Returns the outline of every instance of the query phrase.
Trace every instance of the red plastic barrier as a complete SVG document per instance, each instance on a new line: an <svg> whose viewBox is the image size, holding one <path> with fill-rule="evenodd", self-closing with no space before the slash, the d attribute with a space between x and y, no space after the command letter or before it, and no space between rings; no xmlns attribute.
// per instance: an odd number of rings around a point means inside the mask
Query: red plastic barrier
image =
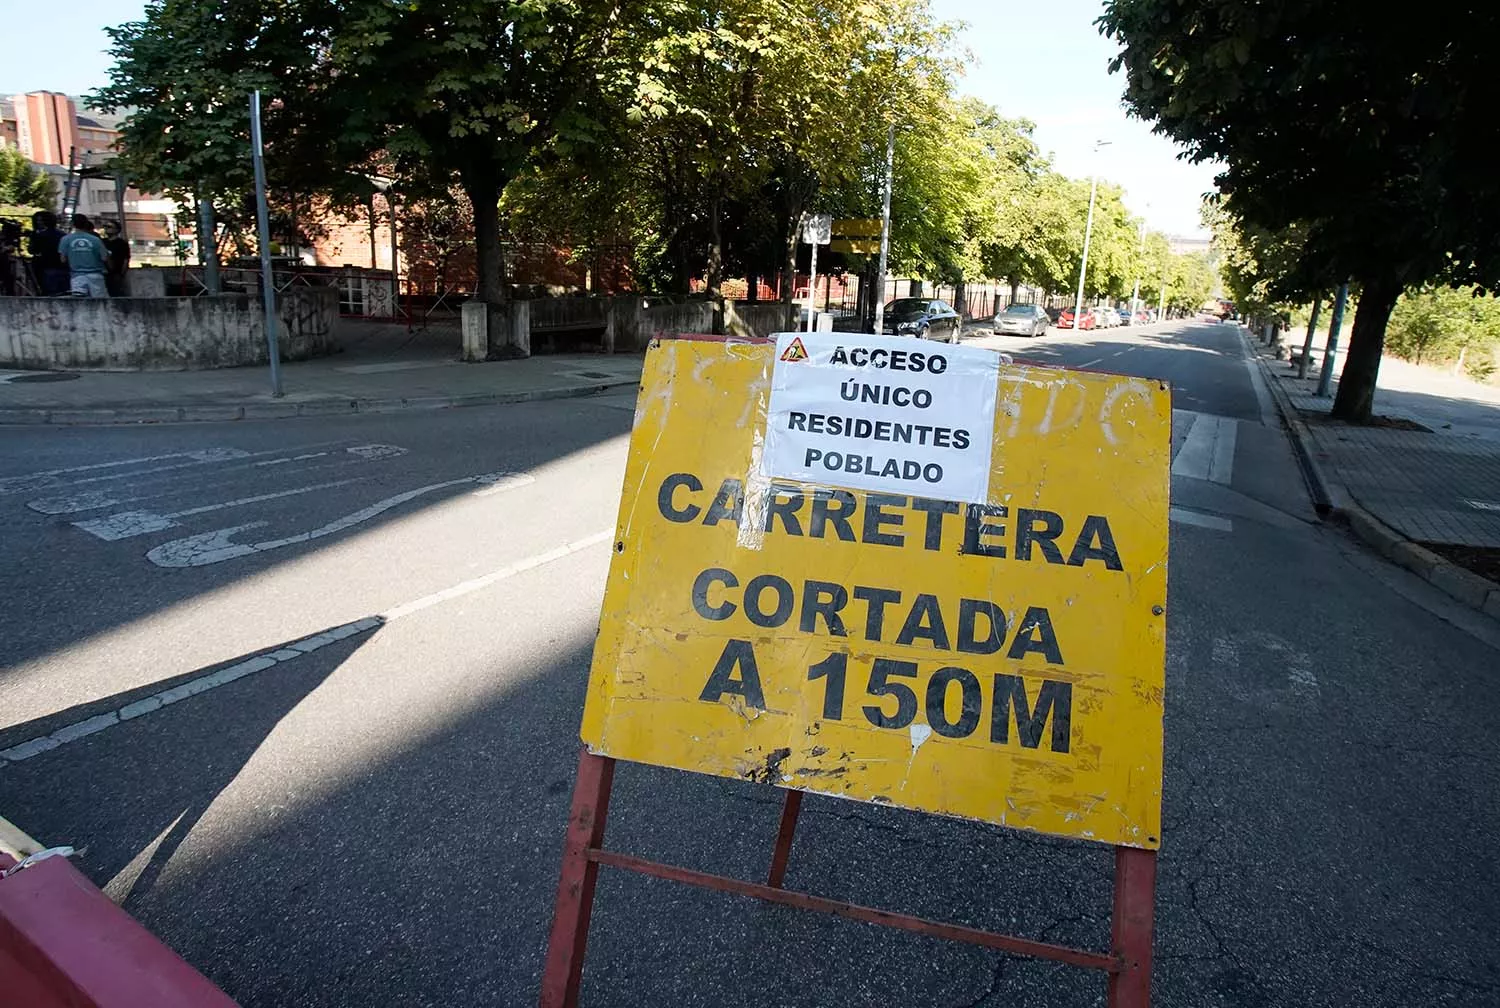
<svg viewBox="0 0 1500 1008"><path fill-rule="evenodd" d="M62 857L51 857L0 880L0 1006L23 1008L235 1008L232 1000L110 900ZM0 852L0 869L8 868L16 862Z"/></svg>

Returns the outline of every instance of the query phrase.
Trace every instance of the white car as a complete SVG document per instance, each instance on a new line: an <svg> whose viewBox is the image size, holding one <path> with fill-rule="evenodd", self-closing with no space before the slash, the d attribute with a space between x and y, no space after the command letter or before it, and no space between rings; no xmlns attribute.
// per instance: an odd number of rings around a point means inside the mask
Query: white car
<svg viewBox="0 0 1500 1008"><path fill-rule="evenodd" d="M1096 320L1096 328L1108 328L1120 326L1120 320L1116 310L1108 306L1100 307L1094 309L1094 313Z"/></svg>

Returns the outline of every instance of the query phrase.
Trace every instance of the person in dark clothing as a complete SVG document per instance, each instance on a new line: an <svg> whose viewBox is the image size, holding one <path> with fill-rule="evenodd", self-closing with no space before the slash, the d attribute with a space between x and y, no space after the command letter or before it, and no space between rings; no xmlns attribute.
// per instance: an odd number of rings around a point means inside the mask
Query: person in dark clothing
<svg viewBox="0 0 1500 1008"><path fill-rule="evenodd" d="M18 287L16 271L20 261L19 256L22 240L22 233L20 225L14 221L0 219L0 296L15 296L18 292Z"/></svg>
<svg viewBox="0 0 1500 1008"><path fill-rule="evenodd" d="M39 293L45 296L57 296L68 295L70 288L69 272L59 253L59 245L65 234L58 229L56 215L47 211L40 211L32 216L33 229L29 237L28 246L32 267Z"/></svg>
<svg viewBox="0 0 1500 1008"><path fill-rule="evenodd" d="M101 225L103 243L109 256L105 279L109 297L127 297L127 287L125 271L129 266L130 252L128 241L120 236L120 227L115 221L105 221Z"/></svg>

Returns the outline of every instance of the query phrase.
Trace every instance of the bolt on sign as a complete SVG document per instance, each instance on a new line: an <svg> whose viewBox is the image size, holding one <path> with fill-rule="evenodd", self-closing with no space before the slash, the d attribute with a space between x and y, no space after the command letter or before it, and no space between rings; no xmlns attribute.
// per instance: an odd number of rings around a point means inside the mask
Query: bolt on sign
<svg viewBox="0 0 1500 1008"><path fill-rule="evenodd" d="M648 352L581 736L594 754L1131 847L1159 847L1171 403L1164 384L1135 378L1001 363L990 350L869 335L803 332L750 343L681 339L655 341Z"/></svg>

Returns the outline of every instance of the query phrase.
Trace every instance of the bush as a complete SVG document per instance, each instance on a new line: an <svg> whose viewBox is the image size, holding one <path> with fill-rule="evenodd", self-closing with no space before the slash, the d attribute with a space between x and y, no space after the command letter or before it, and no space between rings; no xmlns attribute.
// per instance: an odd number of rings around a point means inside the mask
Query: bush
<svg viewBox="0 0 1500 1008"><path fill-rule="evenodd" d="M1500 301L1490 296L1477 296L1475 291L1437 286L1411 290L1402 296L1392 313L1386 336L1387 350L1417 364L1462 361L1469 373L1494 371L1493 348L1500 344Z"/></svg>

